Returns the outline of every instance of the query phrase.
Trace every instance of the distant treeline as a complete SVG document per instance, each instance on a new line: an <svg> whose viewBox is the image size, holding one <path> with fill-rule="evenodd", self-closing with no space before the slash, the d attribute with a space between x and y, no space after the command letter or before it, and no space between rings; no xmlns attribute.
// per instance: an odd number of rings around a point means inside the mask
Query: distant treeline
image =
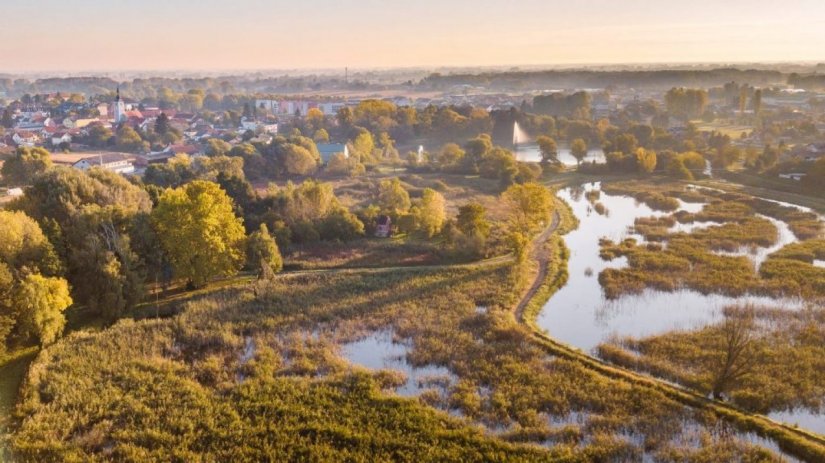
<svg viewBox="0 0 825 463"><path fill-rule="evenodd" d="M788 83L797 88L809 90L818 90L825 89L825 74L820 74L802 75L794 73L789 76Z"/></svg>
<svg viewBox="0 0 825 463"><path fill-rule="evenodd" d="M785 83L786 75L779 71L769 70L743 70L731 68L708 70L669 70L623 71L561 70L540 71L530 72L518 71L498 73L431 75L422 81L422 85L435 89L445 89L457 85L470 85L498 89L519 89L530 90L540 88L550 89L567 88L604 88L610 86L633 87L654 87L666 89L674 87L710 87L719 86L732 81L747 82L753 85L762 85Z"/></svg>
<svg viewBox="0 0 825 463"><path fill-rule="evenodd" d="M332 76L289 76L260 78L249 76L239 76L192 78L170 78L166 77L146 78L138 78L123 82L119 82L109 77L86 77L46 78L33 80L5 78L0 78L0 93L4 92L10 97L19 97L26 94L65 93L78 93L88 95L112 94L119 85L123 94L136 99L156 98L160 89L168 89L177 93L185 93L190 90L201 90L206 93L214 93L219 95L238 94L275 94L296 93L324 89L336 89L357 90L369 87L366 82L352 80L345 82L343 78Z"/></svg>

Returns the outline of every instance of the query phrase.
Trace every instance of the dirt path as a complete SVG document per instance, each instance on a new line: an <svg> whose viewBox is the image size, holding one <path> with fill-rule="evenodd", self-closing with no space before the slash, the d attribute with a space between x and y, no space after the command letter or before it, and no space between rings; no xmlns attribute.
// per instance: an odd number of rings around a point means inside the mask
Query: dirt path
<svg viewBox="0 0 825 463"><path fill-rule="evenodd" d="M539 268L535 279L530 287L523 296L516 308L515 313L516 318L519 322L523 322L523 314L526 307L536 294L546 279L547 275L550 258L550 253L545 244L551 235L557 231L561 218L558 212L555 210L551 224L539 235L533 240L530 258L537 261Z"/></svg>

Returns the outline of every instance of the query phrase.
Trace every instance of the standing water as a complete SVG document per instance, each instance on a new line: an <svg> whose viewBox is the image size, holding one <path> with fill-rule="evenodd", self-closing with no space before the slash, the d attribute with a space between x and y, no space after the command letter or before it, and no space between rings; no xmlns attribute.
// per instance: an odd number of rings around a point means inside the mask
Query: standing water
<svg viewBox="0 0 825 463"><path fill-rule="evenodd" d="M606 268L621 268L627 265L624 258L609 261L601 260L599 240L605 238L618 242L629 236L641 241L641 236L631 234L629 229L639 217L659 217L666 214L653 210L629 196L615 196L601 192L599 200L609 211L604 215L596 213L583 194L573 194L573 190L568 187L557 194L569 204L580 221L580 227L563 237L571 255L568 264L569 278L567 284L551 297L537 319L538 324L556 339L590 353L601 343L613 337L646 337L677 329L694 329L719 321L722 317L722 309L727 305L750 302L759 305L781 305L788 308L801 308L802 302L794 300L779 300L767 297L749 296L735 298L716 294L707 295L688 289L670 292L648 289L639 294L622 296L614 300L605 298L597 276ZM680 202L680 209L696 212L698 205ZM792 239L783 226L780 230L783 243ZM753 257L757 265L766 254L760 249ZM598 189L598 184L588 186L589 190Z"/></svg>
<svg viewBox="0 0 825 463"><path fill-rule="evenodd" d="M803 301L752 296L734 298L715 294L706 295L687 289L671 292L648 289L638 295L625 295L614 300L605 298L598 280L599 273L607 268L621 268L627 265L625 257L608 262L601 259L599 239L604 237L616 242L628 237L643 239L629 231L636 218L666 215L646 206L627 196L615 196L601 192L598 201L608 208L606 214L598 214L582 192L568 188L558 192L558 196L569 204L580 221L579 227L565 236L565 242L570 251L568 282L546 303L537 320L538 325L556 339L591 354L599 344L614 338L632 337L641 338L676 330L696 329L722 320L722 308L731 304L751 303L794 310L803 307ZM825 416L805 409L770 413L769 417L821 433L825 433ZM785 223L768 218L779 230L779 243L768 248L760 248L748 253L757 268L769 253L796 240ZM701 205L680 202L680 211L697 212ZM678 223L672 231L691 231ZM697 223L693 227L713 227L714 223ZM598 184L590 184L585 190L599 189Z"/></svg>
<svg viewBox="0 0 825 463"><path fill-rule="evenodd" d="M513 130L513 139L514 153L517 161L537 163L542 161L542 157L541 152L538 146L516 121ZM569 167L578 165L578 160L572 155L569 147L559 147L557 157L562 164ZM588 149L587 153L582 162L587 163L606 163L605 155L601 149Z"/></svg>

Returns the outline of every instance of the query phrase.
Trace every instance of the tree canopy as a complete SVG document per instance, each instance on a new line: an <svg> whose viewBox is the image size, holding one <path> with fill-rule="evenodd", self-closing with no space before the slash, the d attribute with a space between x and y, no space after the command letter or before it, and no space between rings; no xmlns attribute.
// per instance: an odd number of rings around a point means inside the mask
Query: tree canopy
<svg viewBox="0 0 825 463"><path fill-rule="evenodd" d="M194 286L200 287L216 277L233 275L241 268L245 259L245 235L241 219L235 216L231 200L217 183L197 180L176 189L168 189L160 198L158 204L152 213L153 222L157 230L160 241L178 277L186 279Z"/></svg>

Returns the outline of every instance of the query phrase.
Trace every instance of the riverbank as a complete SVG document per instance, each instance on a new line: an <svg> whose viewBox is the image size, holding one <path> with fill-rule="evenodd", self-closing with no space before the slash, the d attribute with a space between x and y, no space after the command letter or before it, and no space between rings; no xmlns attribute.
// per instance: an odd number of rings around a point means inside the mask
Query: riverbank
<svg viewBox="0 0 825 463"><path fill-rule="evenodd" d="M559 234L551 234L545 245L536 248L544 251L532 255L540 269L532 286L539 289L527 293L516 306L515 313L519 321L531 329L535 340L551 355L575 361L598 374L654 390L689 407L710 412L731 423L744 432L754 432L763 437L774 440L783 451L807 461L825 461L825 437L809 431L778 423L762 415L749 413L724 402L709 399L705 396L657 378L641 374L610 364L554 339L537 325L536 318L546 303L557 289L563 286L567 278L567 259L569 255ZM562 224L558 229L563 230L568 229Z"/></svg>

